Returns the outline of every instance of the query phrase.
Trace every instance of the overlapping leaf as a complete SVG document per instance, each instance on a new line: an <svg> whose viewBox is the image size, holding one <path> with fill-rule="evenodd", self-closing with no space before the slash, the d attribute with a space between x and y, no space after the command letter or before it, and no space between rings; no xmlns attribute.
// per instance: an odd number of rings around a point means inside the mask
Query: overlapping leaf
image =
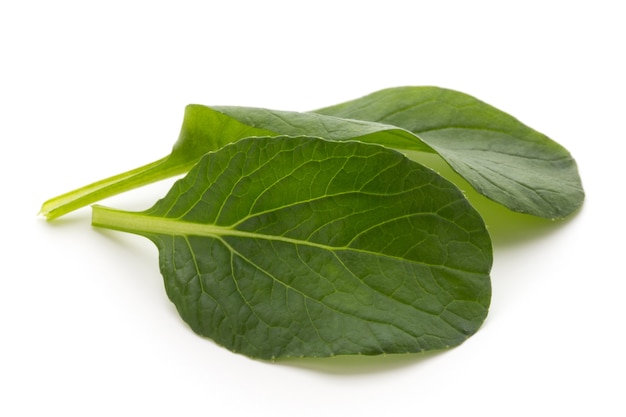
<svg viewBox="0 0 626 417"><path fill-rule="evenodd" d="M473 97L456 91L433 87L401 87L378 91L362 98L308 113L285 112L265 109L238 107L216 107L212 108L248 126L281 134L310 134L335 140L358 139L365 142L376 143L396 149L437 153L478 192L514 211L546 218L562 218L579 208L585 198L576 163L568 151L550 138L525 125L513 117Z"/></svg>
<svg viewBox="0 0 626 417"><path fill-rule="evenodd" d="M254 357L325 356L356 353L369 354L424 351L457 345L476 331L486 316L490 298L491 243L482 220L454 185L399 153L384 147L356 142L339 142L310 137L262 137L241 140L208 154L151 209L137 214L94 206L93 224L144 235L156 243L167 292L185 321L197 332L232 350Z"/></svg>
<svg viewBox="0 0 626 417"><path fill-rule="evenodd" d="M207 152L216 150L229 143L252 136L297 135L316 136L339 141L356 139L397 149L437 153L480 193L512 210L547 218L559 218L568 215L581 205L584 195L575 162L565 149L544 135L526 126L507 114L472 97L455 91L432 87L404 87L379 91L366 97L309 113L288 112L244 107L211 107L192 105L187 107L180 136L169 156L153 163L52 199L44 203L41 212L49 218L54 218L84 205L132 188L187 171Z"/></svg>

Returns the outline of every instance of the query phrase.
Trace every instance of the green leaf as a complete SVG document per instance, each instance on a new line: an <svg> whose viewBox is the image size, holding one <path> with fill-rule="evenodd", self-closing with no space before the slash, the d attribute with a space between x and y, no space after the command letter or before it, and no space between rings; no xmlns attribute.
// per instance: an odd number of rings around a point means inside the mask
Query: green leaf
<svg viewBox="0 0 626 417"><path fill-rule="evenodd" d="M170 155L152 163L135 169L88 185L48 200L43 204L40 212L50 220L97 201L160 180L187 172L205 153L219 149L225 145L247 137L259 136L298 135L317 136L335 140L346 140L358 137L373 143L382 142L413 150L432 152L427 146L416 140L412 134L394 126L388 126L377 123L341 119L314 114L273 111L263 109L239 107L223 107L215 108L199 105L188 105L185 110L184 118L179 137L174 145Z"/></svg>
<svg viewBox="0 0 626 417"><path fill-rule="evenodd" d="M515 211L547 218L562 218L580 207L584 198L584 194L576 163L567 150L553 140L523 124L511 116L473 97L456 91L433 87L399 87L380 91L359 99L319 110L316 113L344 118L371 121L394 125L412 132L433 149L460 175L481 194Z"/></svg>
<svg viewBox="0 0 626 417"><path fill-rule="evenodd" d="M337 141L357 139L364 142L380 144L397 150L437 153L479 193L515 211L547 218L565 217L580 206L584 196L576 165L569 153L554 141L526 126L505 113L462 93L433 87L406 87L384 90L363 98L310 113L303 113L241 107L209 107L198 105L187 106L181 132L170 156L132 171L101 181L47 201L40 212L50 219L112 195L171 176L186 172L206 153L243 138L255 136L296 135L315 136Z"/></svg>
<svg viewBox="0 0 626 417"><path fill-rule="evenodd" d="M93 225L139 234L151 239L157 245L167 294L191 329L230 349L252 357L262 358L415 352L456 346L478 330L487 313L491 294L489 274L492 260L491 241L481 218L455 186L432 171L388 148L356 142L339 142L310 137L261 137L242 140L205 155L198 164L149 210L134 213L93 206Z"/></svg>
<svg viewBox="0 0 626 417"><path fill-rule="evenodd" d="M422 141L411 132L397 126L376 122L341 118L308 112L279 111L261 108L226 106L217 106L210 108L202 106L206 114L213 111L236 120L241 123L264 132L272 132L268 135L313 136L338 141L359 139L359 141L387 146L396 149L435 153L433 149Z"/></svg>
<svg viewBox="0 0 626 417"><path fill-rule="evenodd" d="M230 117L203 106L191 105L186 107L184 118L179 137L172 150L171 154L154 162L121 174L104 179L50 199L44 202L39 212L49 220L56 218L87 205L118 194L161 180L185 173L206 153L218 149L226 144L246 137L258 135L269 135L274 133L245 125Z"/></svg>

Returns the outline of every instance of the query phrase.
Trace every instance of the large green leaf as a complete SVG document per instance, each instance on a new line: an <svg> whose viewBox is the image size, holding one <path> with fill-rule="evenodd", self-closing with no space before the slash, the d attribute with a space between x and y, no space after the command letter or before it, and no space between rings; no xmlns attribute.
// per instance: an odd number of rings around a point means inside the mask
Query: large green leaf
<svg viewBox="0 0 626 417"><path fill-rule="evenodd" d="M356 142L339 142L309 137L261 137L241 140L204 156L197 165L149 210L134 213L93 206L93 225L144 235L157 245L167 294L191 329L234 351L260 358L413 352L456 346L478 330L486 315L490 300L491 241L481 218L455 186L432 171L388 148Z"/></svg>
<svg viewBox="0 0 626 417"><path fill-rule="evenodd" d="M400 127L414 133L440 155L448 164L480 193L512 210L548 218L559 218L570 214L582 204L584 194L576 163L567 150L557 143L509 115L473 97L456 91L434 87L399 87L379 91L362 98L319 110L319 114L384 123Z"/></svg>

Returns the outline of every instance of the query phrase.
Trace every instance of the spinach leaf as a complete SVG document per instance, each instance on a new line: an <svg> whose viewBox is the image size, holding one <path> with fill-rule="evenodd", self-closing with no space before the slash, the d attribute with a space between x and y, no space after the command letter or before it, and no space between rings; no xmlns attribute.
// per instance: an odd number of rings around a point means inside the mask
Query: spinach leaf
<svg viewBox="0 0 626 417"><path fill-rule="evenodd" d="M318 136L333 140L344 140L377 136L367 141L375 143L382 142L421 151L431 151L429 147L415 140L413 134L393 126L354 120L347 120L315 114L273 111L255 108L235 107L212 108L200 105L188 105L185 110L184 118L179 137L174 145L170 155L157 161L135 169L94 183L48 200L42 206L40 212L50 220L97 201L160 180L185 173L207 152L217 150L225 145L244 138L256 136L299 135Z"/></svg>
<svg viewBox="0 0 626 417"><path fill-rule="evenodd" d="M51 220L87 205L118 194L161 180L185 173L207 152L216 150L226 144L249 136L273 134L275 133L247 126L232 118L203 106L191 105L186 107L182 128L178 139L169 155L156 161L124 173L107 178L50 199L44 202L39 213Z"/></svg>
<svg viewBox="0 0 626 417"><path fill-rule="evenodd" d="M560 218L572 213L582 204L584 194L576 163L568 151L553 140L523 124L511 116L473 97L456 91L434 87L398 87L379 91L365 97L319 110L316 113L344 118L372 121L398 126L412 132L433 149L458 173L480 193L512 210L547 218Z"/></svg>
<svg viewBox="0 0 626 417"><path fill-rule="evenodd" d="M491 294L489 274L492 261L491 242L482 219L453 184L392 149L354 141L338 142L312 137L277 137L246 138L207 154L150 209L142 212L126 212L94 205L93 225L144 235L157 245L167 294L191 329L232 350L256 358L411 352L445 348L460 344L479 328L487 313Z"/></svg>
<svg viewBox="0 0 626 417"><path fill-rule="evenodd" d="M169 156L159 161L52 199L44 203L40 211L50 219L101 199L157 180L188 171L201 156L232 142L251 136L300 135L317 136L338 141L356 139L401 150L437 153L458 173L480 193L512 210L548 218L564 217L579 208L584 196L576 165L570 154L560 145L502 112L465 94L433 87L406 87L384 90L363 98L310 113L287 112L245 107L210 107L195 105L187 106L180 136Z"/></svg>

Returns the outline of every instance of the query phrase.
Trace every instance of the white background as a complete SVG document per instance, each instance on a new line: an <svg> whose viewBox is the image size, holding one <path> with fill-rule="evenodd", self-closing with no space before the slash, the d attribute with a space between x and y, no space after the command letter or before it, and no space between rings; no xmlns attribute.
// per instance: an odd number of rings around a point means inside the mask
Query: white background
<svg viewBox="0 0 626 417"><path fill-rule="evenodd" d="M362 416L396 415L541 416L570 415L625 416L625 302L623 172L625 104L625 14L619 1L318 1L31 1L0 2L0 127L1 151L0 348L0 416L127 416L150 415ZM165 156L176 139L186 103L257 106L288 110L308 110L352 99L383 88L404 85L434 85L464 91L506 111L566 146L578 161L588 199L579 213L562 222L523 221L519 227L508 216L488 218L494 238L493 297L489 317L479 332L460 347L437 354L261 362L231 353L190 332L166 297L153 245L143 238L91 228L89 207L50 223L36 215L42 202L54 195ZM105 201L118 208L146 208L168 188L160 184Z"/></svg>

